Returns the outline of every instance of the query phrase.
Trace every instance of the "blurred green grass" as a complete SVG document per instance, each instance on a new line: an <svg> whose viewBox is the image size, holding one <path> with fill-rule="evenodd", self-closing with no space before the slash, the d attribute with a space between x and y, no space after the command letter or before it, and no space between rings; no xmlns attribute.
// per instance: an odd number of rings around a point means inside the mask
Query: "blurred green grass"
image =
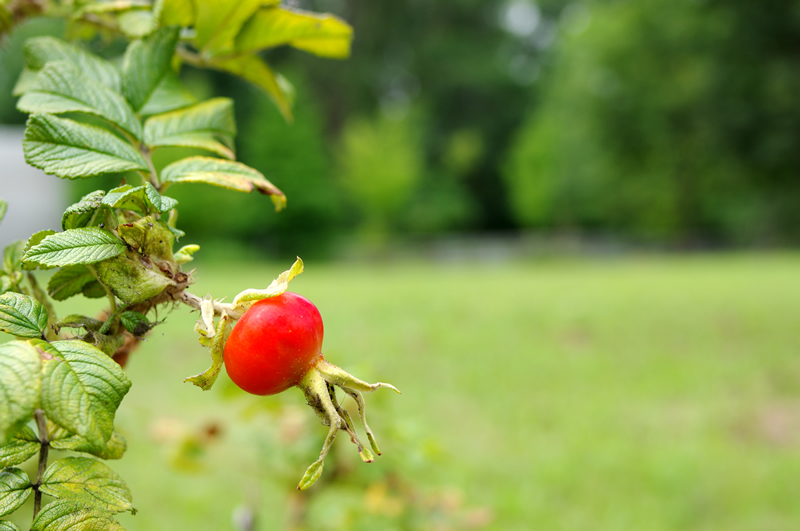
<svg viewBox="0 0 800 531"><path fill-rule="evenodd" d="M488 529L800 530L800 357L797 352L800 315L800 256L792 254L558 260L509 264L306 264L306 271L290 287L319 306L326 326L325 357L364 379L393 382L404 395L380 391L367 397L370 423L385 454L372 465L361 465L347 438L337 439L335 460L324 472L343 479L343 486L327 483L299 495L292 491L325 433L297 391L276 397L241 397L224 377L206 394L180 380L208 367L207 351L199 346L191 329L196 316L179 307L133 356L127 369L134 385L118 414L118 426L130 442L124 459L109 464L130 483L139 515L119 517L128 530L232 530L231 513L242 503L254 508L262 530L284 529L294 509L308 496L307 529L466 529L492 517ZM265 286L289 264L233 263L226 267L199 258L195 294L231 297L244 288ZM438 492L450 501L420 520L391 519L394 509L375 501L375 485L389 469L423 496ZM296 416L309 422L287 445L274 442ZM348 474L365 474L363 483L348 479ZM291 414L275 415L278 403ZM210 425L220 436L204 437Z"/></svg>

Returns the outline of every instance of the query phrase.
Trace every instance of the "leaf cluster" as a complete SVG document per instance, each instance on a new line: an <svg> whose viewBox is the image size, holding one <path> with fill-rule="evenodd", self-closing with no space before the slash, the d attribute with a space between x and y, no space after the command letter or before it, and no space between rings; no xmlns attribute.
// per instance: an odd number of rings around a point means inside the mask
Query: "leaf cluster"
<svg viewBox="0 0 800 531"><path fill-rule="evenodd" d="M284 194L258 171L237 161L234 142L237 131L231 98L198 101L180 83L180 68L184 63L231 72L252 81L267 92L287 119L291 117L291 88L257 53L284 44L322 56L338 58L348 56L352 31L348 25L334 17L285 8L274 1L123 0L118 2L78 2L58 5L77 33L121 34L132 40L121 57L108 61L78 45L50 37L31 38L24 47L25 68L14 89L19 110L29 114L22 146L27 163L61 179L84 179L106 174L122 174L119 187L91 192L64 211L60 231L44 230L4 249L0 281L0 330L16 338L0 347L0 516L13 513L34 493L33 530L123 529L112 515L133 509L131 493L122 479L98 459L120 459L127 443L114 429L114 414L131 385L115 355L143 337L157 323L148 317L149 311L185 298L184 290L193 280L182 268L199 248L190 244L173 252L174 242L185 234L176 227L178 202L164 193L172 184L205 184L229 190L267 195L279 211L287 204ZM96 317L74 314L59 319L50 301L63 301L77 295L108 299L109 311ZM153 152L173 146L203 150L208 155L185 157L157 170L152 160ZM95 456L68 457L47 465L49 447ZM32 481L18 465L39 454L39 476ZM41 289L32 270L58 268ZM0 35L10 27L4 2L0 2ZM17 529L13 524L0 520L0 530ZM41 508L43 493L56 500ZM0 222L7 204L0 200Z"/></svg>

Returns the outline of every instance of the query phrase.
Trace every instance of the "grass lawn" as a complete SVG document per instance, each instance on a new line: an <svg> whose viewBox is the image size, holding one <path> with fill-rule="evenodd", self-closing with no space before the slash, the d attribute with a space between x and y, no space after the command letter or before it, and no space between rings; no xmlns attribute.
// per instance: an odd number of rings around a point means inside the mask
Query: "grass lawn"
<svg viewBox="0 0 800 531"><path fill-rule="evenodd" d="M125 459L109 464L129 482L140 514L119 516L128 530L234 530L231 518L248 506L257 513L259 530L285 529L301 513L307 529L467 529L471 527L504 530L796 530L800 522L800 255L649 257L583 261L561 260L501 265L429 264L334 265L309 263L290 288L316 302L326 323L325 357L364 379L390 381L404 392L400 396L383 389L367 397L370 423L385 454L372 465L362 465L346 437L340 437L322 483L299 495L292 489L315 456L325 432L296 390L277 397L248 397L236 392L224 377L206 394L180 380L208 367L207 351L199 346L191 329L196 316L178 308L131 359L128 370L134 385L118 414L118 426L130 443ZM229 298L247 287L263 287L289 264L239 264L225 270L201 260L195 294ZM86 301L85 308L99 308L96 301Z"/></svg>

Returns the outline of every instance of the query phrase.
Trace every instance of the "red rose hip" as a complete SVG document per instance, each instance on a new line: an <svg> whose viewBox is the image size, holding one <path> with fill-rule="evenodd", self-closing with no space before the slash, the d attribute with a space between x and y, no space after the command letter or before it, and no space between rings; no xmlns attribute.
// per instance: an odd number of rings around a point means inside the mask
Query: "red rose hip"
<svg viewBox="0 0 800 531"><path fill-rule="evenodd" d="M224 363L229 377L243 390L256 395L270 395L279 393L300 383L303 378L322 358L323 324L318 310L309 300L295 293L287 292L279 296L258 301L246 312L233 328L224 348Z"/></svg>

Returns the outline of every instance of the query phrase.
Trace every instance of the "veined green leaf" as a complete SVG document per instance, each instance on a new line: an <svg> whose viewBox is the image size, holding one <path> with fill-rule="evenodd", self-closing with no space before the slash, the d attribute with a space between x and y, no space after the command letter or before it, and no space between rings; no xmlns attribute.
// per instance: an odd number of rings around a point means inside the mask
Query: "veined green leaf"
<svg viewBox="0 0 800 531"><path fill-rule="evenodd" d="M122 73L123 85L122 92L135 111L139 111L150 98L170 68L172 59L178 39L179 28L175 27L167 27L159 30L141 40L135 41L129 45L123 58Z"/></svg>
<svg viewBox="0 0 800 531"><path fill-rule="evenodd" d="M236 38L235 47L237 52L246 53L283 45L288 45L321 56L331 58L345 58L349 56L353 32L352 27L342 20L329 14L320 14L282 7L261 7L245 24Z"/></svg>
<svg viewBox="0 0 800 531"><path fill-rule="evenodd" d="M0 471L0 516L4 516L13 512L23 505L33 490L31 483L27 475L23 470L16 468L9 468L4 470Z"/></svg>
<svg viewBox="0 0 800 531"><path fill-rule="evenodd" d="M119 172L131 170L147 170L147 163L135 148L103 128L85 124L47 114L33 114L28 120L23 143L26 161L31 165L60 178L84 178L112 172Z"/></svg>
<svg viewBox="0 0 800 531"><path fill-rule="evenodd" d="M14 292L7 292L0 296L0 331L20 337L38 338L42 335L47 326L48 315L44 306L32 297Z"/></svg>
<svg viewBox="0 0 800 531"><path fill-rule="evenodd" d="M0 469L17 465L23 463L38 453L40 448L40 444L36 435L30 427L24 425L15 433L8 444L0 447Z"/></svg>
<svg viewBox="0 0 800 531"><path fill-rule="evenodd" d="M146 316L138 312L130 311L120 313L120 321L127 331L136 337L143 337L152 327L152 326Z"/></svg>
<svg viewBox="0 0 800 531"><path fill-rule="evenodd" d="M147 204L144 198L144 186L139 186L135 187L127 184L110 190L101 201L106 205L112 208L137 211L143 213L147 212Z"/></svg>
<svg viewBox="0 0 800 531"><path fill-rule="evenodd" d="M190 105L198 101L181 83L175 71L169 70L165 75L154 91L139 112L140 116L149 116L182 108Z"/></svg>
<svg viewBox="0 0 800 531"><path fill-rule="evenodd" d="M104 190L97 190L82 197L80 201L68 207L62 217L62 229L66 230L79 228L87 226L94 215L95 211L102 207L105 194Z"/></svg>
<svg viewBox="0 0 800 531"><path fill-rule="evenodd" d="M127 377L118 364L100 350L82 341L73 340L52 342L48 351L55 358L46 362L43 373L41 406L54 422L70 431L79 435L97 447L104 448L112 437L115 412L131 384Z"/></svg>
<svg viewBox="0 0 800 531"><path fill-rule="evenodd" d="M31 531L126 531L108 512L87 506L77 502L62 499L54 501L43 508L33 523Z"/></svg>
<svg viewBox="0 0 800 531"><path fill-rule="evenodd" d="M236 158L230 147L236 132L236 127L233 109L233 101L227 98L216 98L186 108L153 116L145 122L144 132L145 144L151 147L162 146L171 146L194 147L208 150L230 159Z"/></svg>
<svg viewBox="0 0 800 531"><path fill-rule="evenodd" d="M40 489L43 493L58 499L65 499L70 500L113 513L133 511L131 492L121 477L106 465L95 459L83 457L68 457L54 462L45 472Z"/></svg>
<svg viewBox="0 0 800 531"><path fill-rule="evenodd" d="M0 199L0 222L2 221L6 213L7 209L7 202L4 200Z"/></svg>
<svg viewBox="0 0 800 531"><path fill-rule="evenodd" d="M24 246L20 260L24 259L24 255L33 247L39 244L45 238L55 233L55 231L49 230L45 230L34 233L28 240ZM32 262L26 263L22 262L21 266L22 270L30 271L38 268L43 269L51 269L51 267Z"/></svg>
<svg viewBox="0 0 800 531"><path fill-rule="evenodd" d="M0 531L20 531L18 527L13 523L9 521L0 521Z"/></svg>
<svg viewBox="0 0 800 531"><path fill-rule="evenodd" d="M195 18L194 25L195 32L194 45L207 56L233 51L233 40L246 20L251 17L262 4L277 3L263 0L218 0L213 2L193 1Z"/></svg>
<svg viewBox="0 0 800 531"><path fill-rule="evenodd" d="M291 109L294 97L293 87L283 76L273 71L257 54L229 58L216 58L206 63L205 66L234 74L254 84L266 92L278 108L281 113L287 121L293 121Z"/></svg>
<svg viewBox="0 0 800 531"><path fill-rule="evenodd" d="M63 428L59 428L60 432L55 435L51 432L51 447L55 449L87 453L91 454L106 460L119 459L123 456L127 448L127 443L125 439L122 435L115 431L107 443L105 447L94 445L84 438L77 435L70 435Z"/></svg>
<svg viewBox="0 0 800 531"><path fill-rule="evenodd" d="M144 186L145 197L152 207L160 213L166 213L173 209L179 202L173 198L161 195L152 184L148 182Z"/></svg>
<svg viewBox="0 0 800 531"><path fill-rule="evenodd" d="M161 196L155 188L149 182L144 185L135 187L126 184L110 191L103 200L105 204L113 208L132 210L147 214L152 209L161 213L165 213L174 208L178 203L175 199L165 196Z"/></svg>
<svg viewBox="0 0 800 531"><path fill-rule="evenodd" d="M5 444L21 425L33 418L34 412L39 403L39 398L41 387L41 365L40 356L36 349L28 343L23 341L11 341L0 346L0 394L3 398L0 402L0 444Z"/></svg>
<svg viewBox="0 0 800 531"><path fill-rule="evenodd" d="M41 113L60 114L68 112L83 112L101 117L121 127L139 140L142 134L142 127L129 105L120 94L85 76L73 65L65 61L48 62L40 71L35 81L26 93L18 100L17 109L27 113Z"/></svg>
<svg viewBox="0 0 800 531"><path fill-rule="evenodd" d="M94 275L90 272L88 268L82 265L78 265L61 269L54 274L49 280L47 288L49 294L55 301L62 301L81 293L84 287L95 279Z"/></svg>
<svg viewBox="0 0 800 531"><path fill-rule="evenodd" d="M27 40L24 49L26 64L30 70L37 71L43 68L49 61L66 61L74 65L85 76L92 80L100 83L114 91L119 92L121 85L120 75L116 68L109 62L77 46L49 36L31 38Z"/></svg>
<svg viewBox="0 0 800 531"><path fill-rule="evenodd" d="M85 227L53 234L47 237L39 244L33 247L25 254L24 261L38 263L50 266L66 266L82 264L91 264L112 258L124 252L126 248L125 244L111 233L105 230L94 227Z"/></svg>
<svg viewBox="0 0 800 531"><path fill-rule="evenodd" d="M162 170L161 176L162 182L177 183L204 183L232 190L247 192L257 191L263 194L269 195L275 205L277 211L285 207L286 199L283 193L271 183L258 171L241 163L206 157L189 157L169 165Z"/></svg>

